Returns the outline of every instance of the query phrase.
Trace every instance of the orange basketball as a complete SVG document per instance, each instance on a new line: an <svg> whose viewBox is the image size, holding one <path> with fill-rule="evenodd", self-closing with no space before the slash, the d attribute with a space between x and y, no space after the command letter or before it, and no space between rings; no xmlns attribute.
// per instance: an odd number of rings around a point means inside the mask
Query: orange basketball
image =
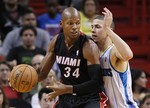
<svg viewBox="0 0 150 108"><path fill-rule="evenodd" d="M10 83L11 87L13 87L16 91L21 92L28 92L32 90L36 85L38 81L38 76L36 71L32 66L25 64L21 64L16 66L15 66L11 72L9 78Z"/></svg>

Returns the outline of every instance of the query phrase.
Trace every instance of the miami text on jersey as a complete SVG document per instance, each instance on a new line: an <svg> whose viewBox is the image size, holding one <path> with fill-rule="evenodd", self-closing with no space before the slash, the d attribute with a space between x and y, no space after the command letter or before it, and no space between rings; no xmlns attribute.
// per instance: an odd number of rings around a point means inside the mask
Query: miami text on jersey
<svg viewBox="0 0 150 108"><path fill-rule="evenodd" d="M82 60L73 58L61 56L58 56L57 54L56 58L56 62L59 64L67 65L72 66L80 66L80 61Z"/></svg>

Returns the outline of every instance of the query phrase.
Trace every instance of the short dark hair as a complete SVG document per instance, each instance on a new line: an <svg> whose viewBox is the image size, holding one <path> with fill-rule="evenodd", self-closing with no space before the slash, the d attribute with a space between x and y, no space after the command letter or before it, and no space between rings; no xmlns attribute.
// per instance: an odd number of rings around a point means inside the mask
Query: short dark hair
<svg viewBox="0 0 150 108"><path fill-rule="evenodd" d="M30 9L26 11L25 12L22 17L23 18L27 15L33 13L36 17L35 11L34 13L33 9Z"/></svg>
<svg viewBox="0 0 150 108"><path fill-rule="evenodd" d="M30 25L26 25L25 27L24 25L20 32L20 36L22 37L23 36L23 32L26 30L32 30L34 32L35 36L37 36L37 32L35 28L34 27Z"/></svg>
<svg viewBox="0 0 150 108"><path fill-rule="evenodd" d="M140 103L140 107L144 104L146 100L150 98L150 94L149 93L145 95L145 96Z"/></svg>
<svg viewBox="0 0 150 108"><path fill-rule="evenodd" d="M41 101L41 100L43 93L47 93L46 94L53 92L53 90L51 89L49 89L45 87L43 88L39 91L38 97L40 101Z"/></svg>
<svg viewBox="0 0 150 108"><path fill-rule="evenodd" d="M131 70L132 80L135 81L136 80L141 76L142 72L146 72L144 70L135 68L132 68Z"/></svg>
<svg viewBox="0 0 150 108"><path fill-rule="evenodd" d="M4 64L8 66L11 71L12 69L11 65L9 65L6 61L2 61L1 60L0 65Z"/></svg>
<svg viewBox="0 0 150 108"><path fill-rule="evenodd" d="M104 15L97 15L94 19L104 20ZM115 26L114 22L112 22L111 27L114 31L115 28Z"/></svg>

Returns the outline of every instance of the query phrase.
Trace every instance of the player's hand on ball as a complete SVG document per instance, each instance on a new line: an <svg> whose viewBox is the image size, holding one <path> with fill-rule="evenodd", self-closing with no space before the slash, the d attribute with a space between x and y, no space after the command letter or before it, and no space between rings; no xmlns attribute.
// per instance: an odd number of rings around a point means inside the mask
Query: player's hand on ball
<svg viewBox="0 0 150 108"><path fill-rule="evenodd" d="M12 88L9 77L8 79L8 83L11 88Z"/></svg>
<svg viewBox="0 0 150 108"><path fill-rule="evenodd" d="M11 89L15 91L15 88L14 90L12 86L11 85L9 77L8 79L8 83Z"/></svg>
<svg viewBox="0 0 150 108"><path fill-rule="evenodd" d="M9 79L8 79L10 87L11 87L18 92L22 92L22 93L31 91L36 85L38 81L38 75L36 71L32 66L25 64L22 64L15 66L12 70L9 76Z"/></svg>

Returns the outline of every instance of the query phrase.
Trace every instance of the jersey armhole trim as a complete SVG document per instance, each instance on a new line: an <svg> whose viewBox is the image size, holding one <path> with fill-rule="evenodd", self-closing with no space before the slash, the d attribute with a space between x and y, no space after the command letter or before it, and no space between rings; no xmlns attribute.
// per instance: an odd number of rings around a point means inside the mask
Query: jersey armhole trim
<svg viewBox="0 0 150 108"><path fill-rule="evenodd" d="M124 74L122 73L125 73L127 71L129 66L128 67L129 63L127 62L126 70L123 72L116 70L112 64L110 56L110 52L109 54L109 61L111 66L116 72Z"/></svg>

